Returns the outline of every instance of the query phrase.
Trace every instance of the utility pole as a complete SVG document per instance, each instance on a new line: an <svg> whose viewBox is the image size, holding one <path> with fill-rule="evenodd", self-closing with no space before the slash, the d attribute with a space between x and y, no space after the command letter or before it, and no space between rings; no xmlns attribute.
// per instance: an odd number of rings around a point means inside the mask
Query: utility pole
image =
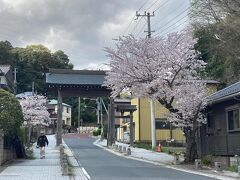
<svg viewBox="0 0 240 180"><path fill-rule="evenodd" d="M99 110L100 112L100 98L98 98L96 99L97 107L97 120L98 126L100 123L100 115Z"/></svg>
<svg viewBox="0 0 240 180"><path fill-rule="evenodd" d="M156 135L155 118L155 112L154 99L151 98L150 100L150 104L151 120L151 136L152 144L152 148L155 148L156 146ZM140 17L147 17L147 20L148 30L143 32L147 32L147 37L150 38L151 38L151 33L155 31L151 31L151 17L154 17L154 11L151 15L148 11L148 13L145 12L144 14L139 14L137 10L136 14L137 18Z"/></svg>
<svg viewBox="0 0 240 180"><path fill-rule="evenodd" d="M140 17L147 17L148 30L147 31L143 31L148 33L147 36L149 38L151 38L151 33L154 32L156 31L151 31L151 21L150 21L152 16L153 18L154 16L154 11L151 15L148 11L148 13L144 12L144 14L139 14L137 10L136 14L137 18Z"/></svg>
<svg viewBox="0 0 240 180"><path fill-rule="evenodd" d="M79 96L78 101L78 133L80 133L80 119L81 105L81 99ZM82 123L81 122L81 124L82 124Z"/></svg>

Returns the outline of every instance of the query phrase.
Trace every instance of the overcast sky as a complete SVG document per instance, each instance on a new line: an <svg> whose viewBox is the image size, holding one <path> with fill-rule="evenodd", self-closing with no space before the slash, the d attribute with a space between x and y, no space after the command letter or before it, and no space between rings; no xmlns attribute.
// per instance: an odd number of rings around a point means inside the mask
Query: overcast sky
<svg viewBox="0 0 240 180"><path fill-rule="evenodd" d="M180 29L186 25L188 21L186 16L189 5L189 0L0 0L0 40L7 40L11 42L13 46L22 47L31 44L42 44L54 51L61 49L69 56L70 60L74 65L75 69L102 69L107 62L106 54L103 50L104 47L114 45L114 39L122 35L126 35L130 33L138 37L147 35L143 31L147 29L146 18L138 18L138 20L133 20L135 14L138 9L141 14L146 10L150 12L155 11L155 16L151 18L152 30L156 30L155 35L163 35L171 31Z"/></svg>

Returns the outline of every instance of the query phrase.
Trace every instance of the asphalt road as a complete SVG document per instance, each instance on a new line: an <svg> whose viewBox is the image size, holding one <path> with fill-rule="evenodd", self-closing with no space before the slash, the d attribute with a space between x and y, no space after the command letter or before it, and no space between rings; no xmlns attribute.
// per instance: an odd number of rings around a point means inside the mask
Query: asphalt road
<svg viewBox="0 0 240 180"><path fill-rule="evenodd" d="M80 166L84 167L90 176L92 180L202 180L213 179L205 176L196 175L167 168L164 167L138 161L124 158L113 154L101 148L94 146L93 143L96 140L85 135L69 135L64 137L64 140L74 153L75 156L79 162Z"/></svg>

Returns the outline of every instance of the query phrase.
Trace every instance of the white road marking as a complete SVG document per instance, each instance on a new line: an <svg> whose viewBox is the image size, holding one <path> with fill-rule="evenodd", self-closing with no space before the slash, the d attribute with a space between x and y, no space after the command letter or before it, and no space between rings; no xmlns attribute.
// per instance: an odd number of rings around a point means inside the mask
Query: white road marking
<svg viewBox="0 0 240 180"><path fill-rule="evenodd" d="M83 168L81 168L83 172L88 179L88 180L92 180L91 179L89 175L86 170L82 167Z"/></svg>

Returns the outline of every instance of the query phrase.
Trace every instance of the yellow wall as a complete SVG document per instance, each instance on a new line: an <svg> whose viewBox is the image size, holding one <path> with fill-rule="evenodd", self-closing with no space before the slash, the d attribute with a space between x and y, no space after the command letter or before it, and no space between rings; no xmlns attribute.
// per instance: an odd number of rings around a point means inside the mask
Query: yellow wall
<svg viewBox="0 0 240 180"><path fill-rule="evenodd" d="M136 105L137 110L134 112L133 113L133 121L135 124L134 134L135 136L135 141L139 141L139 99L137 98L131 100L131 105Z"/></svg>
<svg viewBox="0 0 240 180"><path fill-rule="evenodd" d="M151 141L151 125L150 118L151 120L150 113L150 99L146 98L136 98L131 100L131 105L136 105L137 109L138 110L133 113L133 119L135 123L135 141ZM165 119L169 112L166 108L161 105L158 101L154 101L155 111L155 118L158 119ZM166 129L157 129L156 132L156 136L157 140L166 140L170 138L170 130ZM179 128L172 130L172 138L176 140L174 141L181 142L185 142L185 137L182 130ZM207 84L207 92L209 95L217 91L217 84Z"/></svg>
<svg viewBox="0 0 240 180"><path fill-rule="evenodd" d="M131 105L136 105L137 109L138 110L133 113L133 119L135 123L135 141L150 141L151 139L151 132L150 111L150 101L148 98L144 98L138 99L140 98L136 98L131 100ZM167 114L169 113L167 109L162 106L158 101L154 101L155 111L155 118L159 119L166 119ZM156 132L156 136L157 140L162 140L160 141L166 140L170 138L170 130L166 129L157 129ZM172 134L173 138L174 139L179 142L185 142L185 138L181 129L179 128L177 129L172 130Z"/></svg>
<svg viewBox="0 0 240 180"><path fill-rule="evenodd" d="M135 111L133 115L135 124L135 140L138 141L150 141L151 139L151 131L150 112L150 100L147 98L142 98L140 99L136 98L131 101L132 106L133 105L137 105L137 111ZM154 102L155 110L155 118L159 118L164 119L168 113L168 110L161 105L159 105L161 104L157 101ZM159 135L158 137L157 135L157 140L161 140L163 139L158 139Z"/></svg>

